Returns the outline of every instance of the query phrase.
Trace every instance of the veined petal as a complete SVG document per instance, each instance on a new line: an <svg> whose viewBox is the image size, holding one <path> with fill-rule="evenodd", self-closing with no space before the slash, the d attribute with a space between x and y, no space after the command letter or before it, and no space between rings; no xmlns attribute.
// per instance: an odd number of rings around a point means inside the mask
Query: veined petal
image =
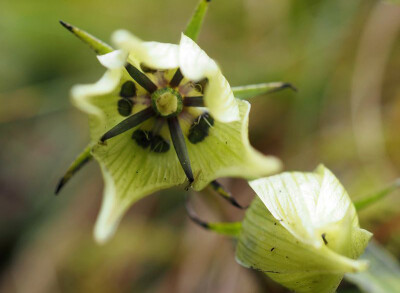
<svg viewBox="0 0 400 293"><path fill-rule="evenodd" d="M116 89L123 75L123 66L127 57L126 53L120 50L117 50L98 57L100 63L108 69L100 80L93 84L81 85L77 85L72 88L71 93L72 101L75 106L92 117L92 125L98 124L98 128L102 129L104 117L104 113L101 109L101 107L94 105L91 99L96 99L97 96L107 95Z"/></svg>
<svg viewBox="0 0 400 293"><path fill-rule="evenodd" d="M214 126L210 128L209 136L206 137L204 141L194 144L188 141L186 142L192 164L195 181L192 187L197 190L201 190L213 180L220 177L238 177L250 179L273 174L280 171L283 165L278 158L261 154L250 145L248 137L248 121L250 108L250 104L246 101L242 101L238 100L240 120L224 124L216 120ZM188 126L182 125L183 129Z"/></svg>
<svg viewBox="0 0 400 293"><path fill-rule="evenodd" d="M345 227L358 225L358 222L354 206L343 187L333 174L321 164L314 173L288 172L268 178L259 179L249 183L255 191L274 217L279 220L282 220L281 224L300 241L310 244L316 247L320 247L325 243L320 234L326 233ZM339 238L346 238L348 234L341 232L336 239L339 243Z"/></svg>
<svg viewBox="0 0 400 293"><path fill-rule="evenodd" d="M182 184L187 180L170 141L171 149L164 153L154 153L137 145L131 136L135 129L108 140L106 146L102 145L95 146L92 152L94 157L101 165L105 183L104 198L99 218L96 225L95 236L99 242L104 242L112 236L122 216L133 203L147 195L159 190ZM230 176L253 178L268 175L279 171L281 164L277 158L269 156L264 156L252 148L249 143L247 128L250 105L245 101L239 101L241 120L227 124L216 122L210 131L210 135L201 142L193 144L186 139L189 154L195 179L192 187L197 190L201 190L216 178ZM105 117L111 117L116 116L115 109L108 107ZM108 118L106 124L107 125L113 121ZM182 120L183 127L188 127Z"/></svg>
<svg viewBox="0 0 400 293"><path fill-rule="evenodd" d="M179 60L178 56L179 52L179 46L174 44L163 43L155 42L144 42L129 32L125 30L119 30L114 33L112 37L113 41L117 47L122 49L128 52L133 59L137 60L139 64L143 63L150 68L162 70L169 69L177 68L179 65Z"/></svg>
<svg viewBox="0 0 400 293"><path fill-rule="evenodd" d="M125 65L127 58L127 53L121 50L116 50L109 53L102 55L98 55L97 57L100 63L105 67L109 69L120 69Z"/></svg>
<svg viewBox="0 0 400 293"><path fill-rule="evenodd" d="M285 220L279 221L270 213L260 198L256 197L247 211L242 226L236 251L236 259L243 266L259 270L265 273L272 279L297 292L311 293L316 292L326 293L335 291L345 273L363 271L368 267L367 262L356 260L366 247L372 234L358 227L351 227L351 234L347 241L347 245L352 251L352 255L344 255L332 250L329 243L318 248L301 241L290 232L283 224Z"/></svg>
<svg viewBox="0 0 400 293"><path fill-rule="evenodd" d="M182 72L185 77L193 81L199 81L205 78L208 78L208 85L205 90L204 97L205 105L216 120L223 122L230 122L238 120L240 116L237 101L234 96L230 86L228 82L222 74L215 61L208 56L193 40L183 34L182 35L179 47L179 65Z"/></svg>

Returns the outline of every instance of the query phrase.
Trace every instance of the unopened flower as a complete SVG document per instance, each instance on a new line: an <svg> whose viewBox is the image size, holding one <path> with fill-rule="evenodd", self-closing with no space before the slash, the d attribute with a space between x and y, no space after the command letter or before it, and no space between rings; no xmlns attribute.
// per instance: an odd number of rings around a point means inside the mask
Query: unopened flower
<svg viewBox="0 0 400 293"><path fill-rule="evenodd" d="M154 42L144 42L126 31L117 31L112 38L117 51L95 39L88 34L65 23L61 23L97 51L99 62L108 70L96 84L75 86L72 91L73 103L81 110L89 115L91 140L89 146L61 181L58 189L63 185L83 161L91 155L97 160L101 167L105 183L103 204L95 229L95 238L100 242L106 241L113 233L126 210L136 201L151 193L187 182L196 190L201 190L216 178L231 176L250 178L255 178L277 172L282 167L280 162L276 157L262 155L250 146L248 138L248 121L250 106L248 102L235 98L232 89L214 60L210 58L192 39L198 34L199 19L203 17L209 1L202 0L186 31L191 37L182 34L179 45ZM287 84L263 84L255 87L239 87L238 92L242 97L272 89L287 87Z"/></svg>
<svg viewBox="0 0 400 293"><path fill-rule="evenodd" d="M345 273L361 271L367 269L367 263L356 259L362 254L372 234L360 228L355 208L344 188L333 174L321 164L313 173L287 172L267 178L251 181L250 185L258 195L247 211L238 238L238 244L236 252L236 257L239 263L246 267L256 269L266 273L272 279L297 292L334 292L339 284Z"/></svg>

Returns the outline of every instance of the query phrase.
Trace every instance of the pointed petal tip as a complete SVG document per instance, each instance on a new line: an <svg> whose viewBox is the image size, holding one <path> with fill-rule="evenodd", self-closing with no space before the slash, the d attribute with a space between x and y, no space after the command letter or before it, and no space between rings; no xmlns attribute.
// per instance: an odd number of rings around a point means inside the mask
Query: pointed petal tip
<svg viewBox="0 0 400 293"><path fill-rule="evenodd" d="M61 20L59 20L59 23L64 27L70 31L72 32L74 27L68 23L65 22Z"/></svg>

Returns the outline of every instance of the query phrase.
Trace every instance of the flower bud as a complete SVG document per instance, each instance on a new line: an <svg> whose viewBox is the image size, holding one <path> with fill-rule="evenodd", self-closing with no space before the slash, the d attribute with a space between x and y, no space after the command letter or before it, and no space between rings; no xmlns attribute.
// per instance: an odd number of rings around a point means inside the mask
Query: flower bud
<svg viewBox="0 0 400 293"><path fill-rule="evenodd" d="M365 270L368 265L365 261L356 260L363 252L372 234L360 228L355 208L344 188L333 174L321 164L313 173L289 172L274 176L251 181L250 185L258 195L247 211L239 237L236 253L236 260L245 267L256 269L265 273L272 279L297 292L335 292L345 273Z"/></svg>

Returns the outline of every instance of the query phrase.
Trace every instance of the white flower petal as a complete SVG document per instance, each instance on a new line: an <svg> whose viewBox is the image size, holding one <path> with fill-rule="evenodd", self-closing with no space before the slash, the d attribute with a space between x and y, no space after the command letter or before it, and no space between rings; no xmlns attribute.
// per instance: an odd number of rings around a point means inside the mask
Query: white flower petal
<svg viewBox="0 0 400 293"><path fill-rule="evenodd" d="M102 120L104 120L104 112L99 108L92 103L91 100L94 97L108 94L112 92L118 85L120 81L122 74L122 69L112 69L114 70L109 70L104 74L100 80L93 84L81 85L77 85L72 88L71 92L72 102L76 107L94 117L98 123L103 124Z"/></svg>
<svg viewBox="0 0 400 293"><path fill-rule="evenodd" d="M114 33L112 37L113 41L117 47L129 52L131 58L135 59L139 64L143 63L150 68L163 70L177 68L179 65L179 60L178 56L179 52L179 46L174 44L163 43L155 42L144 42L129 32L124 30L119 30Z"/></svg>
<svg viewBox="0 0 400 293"><path fill-rule="evenodd" d="M105 67L109 69L118 69L122 68L125 64L127 59L127 53L121 50L116 50L109 53L102 55L97 55L97 57L100 63Z"/></svg>
<svg viewBox="0 0 400 293"><path fill-rule="evenodd" d="M274 217L279 220L284 227L298 239L315 247L320 247L324 244L321 234L330 231L334 231L338 234L337 243L341 243L341 238L347 237L345 231L338 232L341 228L358 224L355 209L348 195L340 183L330 171L321 165L314 173L288 172L267 178L260 179L250 182L251 186L255 191Z"/></svg>
<svg viewBox="0 0 400 293"><path fill-rule="evenodd" d="M204 97L205 106L207 107L211 115L217 120L223 122L230 122L238 120L240 117L238 105L228 82L222 74L215 61L208 56L193 40L183 34L181 40L179 47L179 66L184 76L189 79L195 82L207 78L209 83L205 90Z"/></svg>

